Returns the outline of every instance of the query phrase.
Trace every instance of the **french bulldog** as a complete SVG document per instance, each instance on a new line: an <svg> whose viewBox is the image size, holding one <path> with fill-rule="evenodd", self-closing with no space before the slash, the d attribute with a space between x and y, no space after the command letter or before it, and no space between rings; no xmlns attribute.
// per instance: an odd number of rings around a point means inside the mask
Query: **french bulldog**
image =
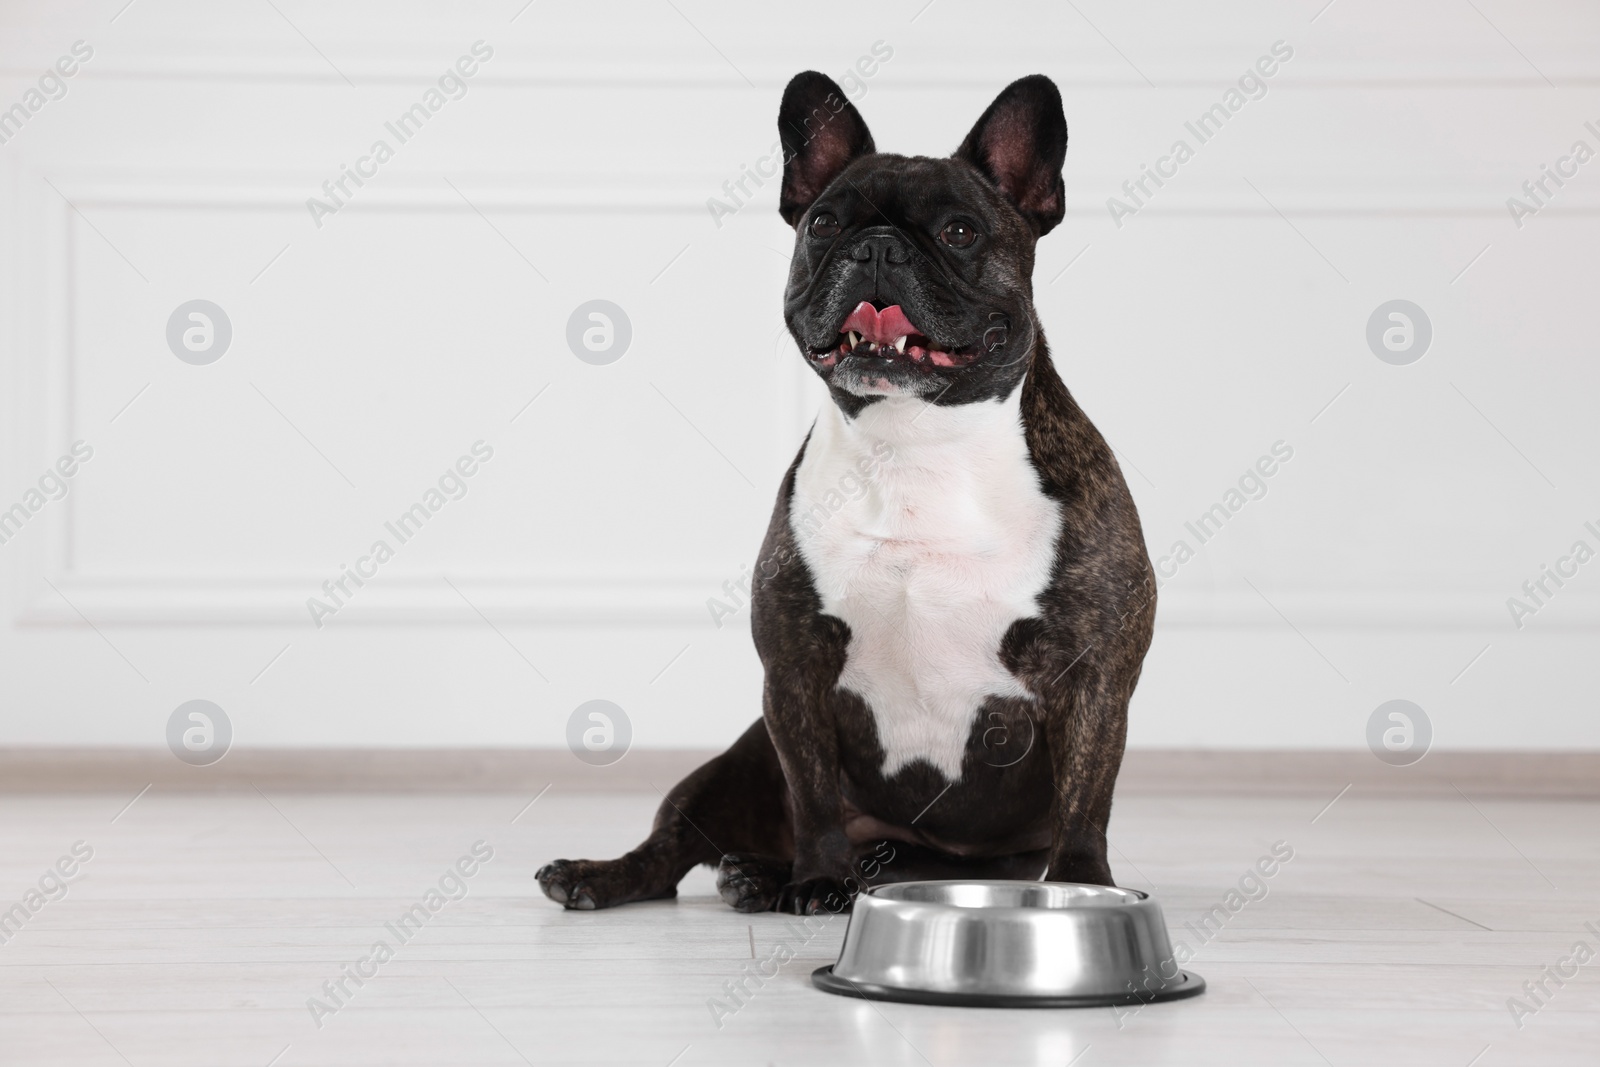
<svg viewBox="0 0 1600 1067"><path fill-rule="evenodd" d="M948 159L880 153L859 112L828 76L806 71L788 83L777 119L785 157L779 211L796 235L783 312L802 356L832 394L782 481L751 589L753 639L765 670L762 715L731 747L671 788L642 844L617 860L555 860L536 873L545 895L573 910L676 896L677 882L697 864L715 865L719 895L739 911L838 912L867 884L926 878L1017 878L1113 885L1105 834L1125 742L1127 712L1152 635L1156 588L1135 506L1111 449L1070 395L1053 365L1031 295L1036 243L1063 219L1067 127L1058 88L1045 76L1023 77L1002 91Z"/></svg>

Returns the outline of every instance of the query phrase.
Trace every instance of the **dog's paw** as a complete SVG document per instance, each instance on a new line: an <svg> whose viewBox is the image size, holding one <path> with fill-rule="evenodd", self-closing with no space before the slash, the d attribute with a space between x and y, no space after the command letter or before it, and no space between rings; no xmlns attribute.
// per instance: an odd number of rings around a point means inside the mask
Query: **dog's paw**
<svg viewBox="0 0 1600 1067"><path fill-rule="evenodd" d="M658 899L677 895L675 887L656 892L638 884L638 875L621 860L607 861L558 859L539 869L534 875L545 895L570 910L593 910L644 899Z"/></svg>
<svg viewBox="0 0 1600 1067"><path fill-rule="evenodd" d="M592 866L590 861L577 861L558 859L542 867L536 872L535 877L546 896L569 909L578 910L594 910L600 906L593 888L587 881L584 868Z"/></svg>
<svg viewBox="0 0 1600 1067"><path fill-rule="evenodd" d="M850 910L853 898L853 894L842 881L828 876L787 883L779 892L773 909L779 912L800 915L811 915L824 912L838 913Z"/></svg>
<svg viewBox="0 0 1600 1067"><path fill-rule="evenodd" d="M724 855L717 866L716 885L721 898L736 910L747 913L771 911L776 904L781 890L790 880L792 869L791 862L757 854L742 853Z"/></svg>

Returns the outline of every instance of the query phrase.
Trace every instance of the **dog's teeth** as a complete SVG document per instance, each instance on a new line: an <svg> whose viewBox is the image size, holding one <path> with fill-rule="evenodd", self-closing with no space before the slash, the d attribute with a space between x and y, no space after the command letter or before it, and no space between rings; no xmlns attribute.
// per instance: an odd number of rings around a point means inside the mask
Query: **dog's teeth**
<svg viewBox="0 0 1600 1067"><path fill-rule="evenodd" d="M861 339L859 334L854 331L850 331L848 334L849 347L853 349L859 344Z"/></svg>
<svg viewBox="0 0 1600 1067"><path fill-rule="evenodd" d="M906 347L908 338L904 334L895 340L894 346L899 354L904 354Z"/></svg>

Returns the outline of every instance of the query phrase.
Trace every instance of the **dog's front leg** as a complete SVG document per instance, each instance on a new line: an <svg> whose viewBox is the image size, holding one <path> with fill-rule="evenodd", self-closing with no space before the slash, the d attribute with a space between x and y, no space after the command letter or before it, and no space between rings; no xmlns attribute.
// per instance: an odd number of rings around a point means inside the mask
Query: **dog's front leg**
<svg viewBox="0 0 1600 1067"><path fill-rule="evenodd" d="M845 831L839 767L838 737L828 690L818 673L801 668L769 667L764 690L764 715L787 782L791 804L794 859L791 881L780 891L774 910L807 915L823 910L836 912L848 907L851 897L851 852Z"/></svg>
<svg viewBox="0 0 1600 1067"><path fill-rule="evenodd" d="M1045 876L1047 880L1114 886L1108 861L1106 831L1110 815L1113 790L1124 751L1128 701L1133 689L1080 664L1063 682L1063 688L1055 697L1046 725L1052 764L1054 789L1050 859Z"/></svg>

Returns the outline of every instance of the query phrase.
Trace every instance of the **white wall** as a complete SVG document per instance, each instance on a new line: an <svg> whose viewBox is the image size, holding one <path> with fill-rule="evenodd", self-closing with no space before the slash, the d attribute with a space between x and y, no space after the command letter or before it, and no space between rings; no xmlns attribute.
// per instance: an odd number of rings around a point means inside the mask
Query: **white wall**
<svg viewBox="0 0 1600 1067"><path fill-rule="evenodd" d="M1156 557L1280 439L1295 455L1167 587L1130 735L1134 745L1359 747L1374 706L1404 696L1428 709L1441 747L1595 747L1600 562L1590 564L1518 630L1505 601L1599 522L1594 305L1600 162L1590 163L1519 229L1505 202L1580 139L1600 150L1600 9L1574 2L1268 4L1015 6L1009 16L956 1L810 5L804 18L704 0L630 4L279 5L114 1L10 5L0 15L0 107L10 107L79 39L94 57L0 149L4 390L0 508L11 505L80 438L94 456L0 551L0 743L159 745L172 708L200 696L228 709L239 745L560 745L569 711L596 696L627 708L640 746L721 745L758 712L759 672L742 614L715 628L704 603L754 559L775 487L822 395L781 331L780 296L792 236L776 216L776 182L718 227L705 202L771 148L781 86L799 68L841 75L880 40L894 51L856 95L882 149L944 154L1009 79L1042 70L1062 85L1071 131L1068 220L1041 245L1035 290L1063 377L1121 454ZM479 439L495 456L334 618L315 628L304 604ZM1277 40L1294 56L1136 215L1115 226L1105 202L1167 147ZM164 339L169 314L194 297L220 304L233 324L230 350L208 367L178 361ZM580 363L563 339L570 312L597 297L625 308L635 336L614 366ZM1399 297L1425 308L1435 339L1411 366L1380 363L1364 340L1372 310ZM408 144L383 130L479 39L494 55ZM318 229L304 202L382 136L396 156Z"/></svg>

